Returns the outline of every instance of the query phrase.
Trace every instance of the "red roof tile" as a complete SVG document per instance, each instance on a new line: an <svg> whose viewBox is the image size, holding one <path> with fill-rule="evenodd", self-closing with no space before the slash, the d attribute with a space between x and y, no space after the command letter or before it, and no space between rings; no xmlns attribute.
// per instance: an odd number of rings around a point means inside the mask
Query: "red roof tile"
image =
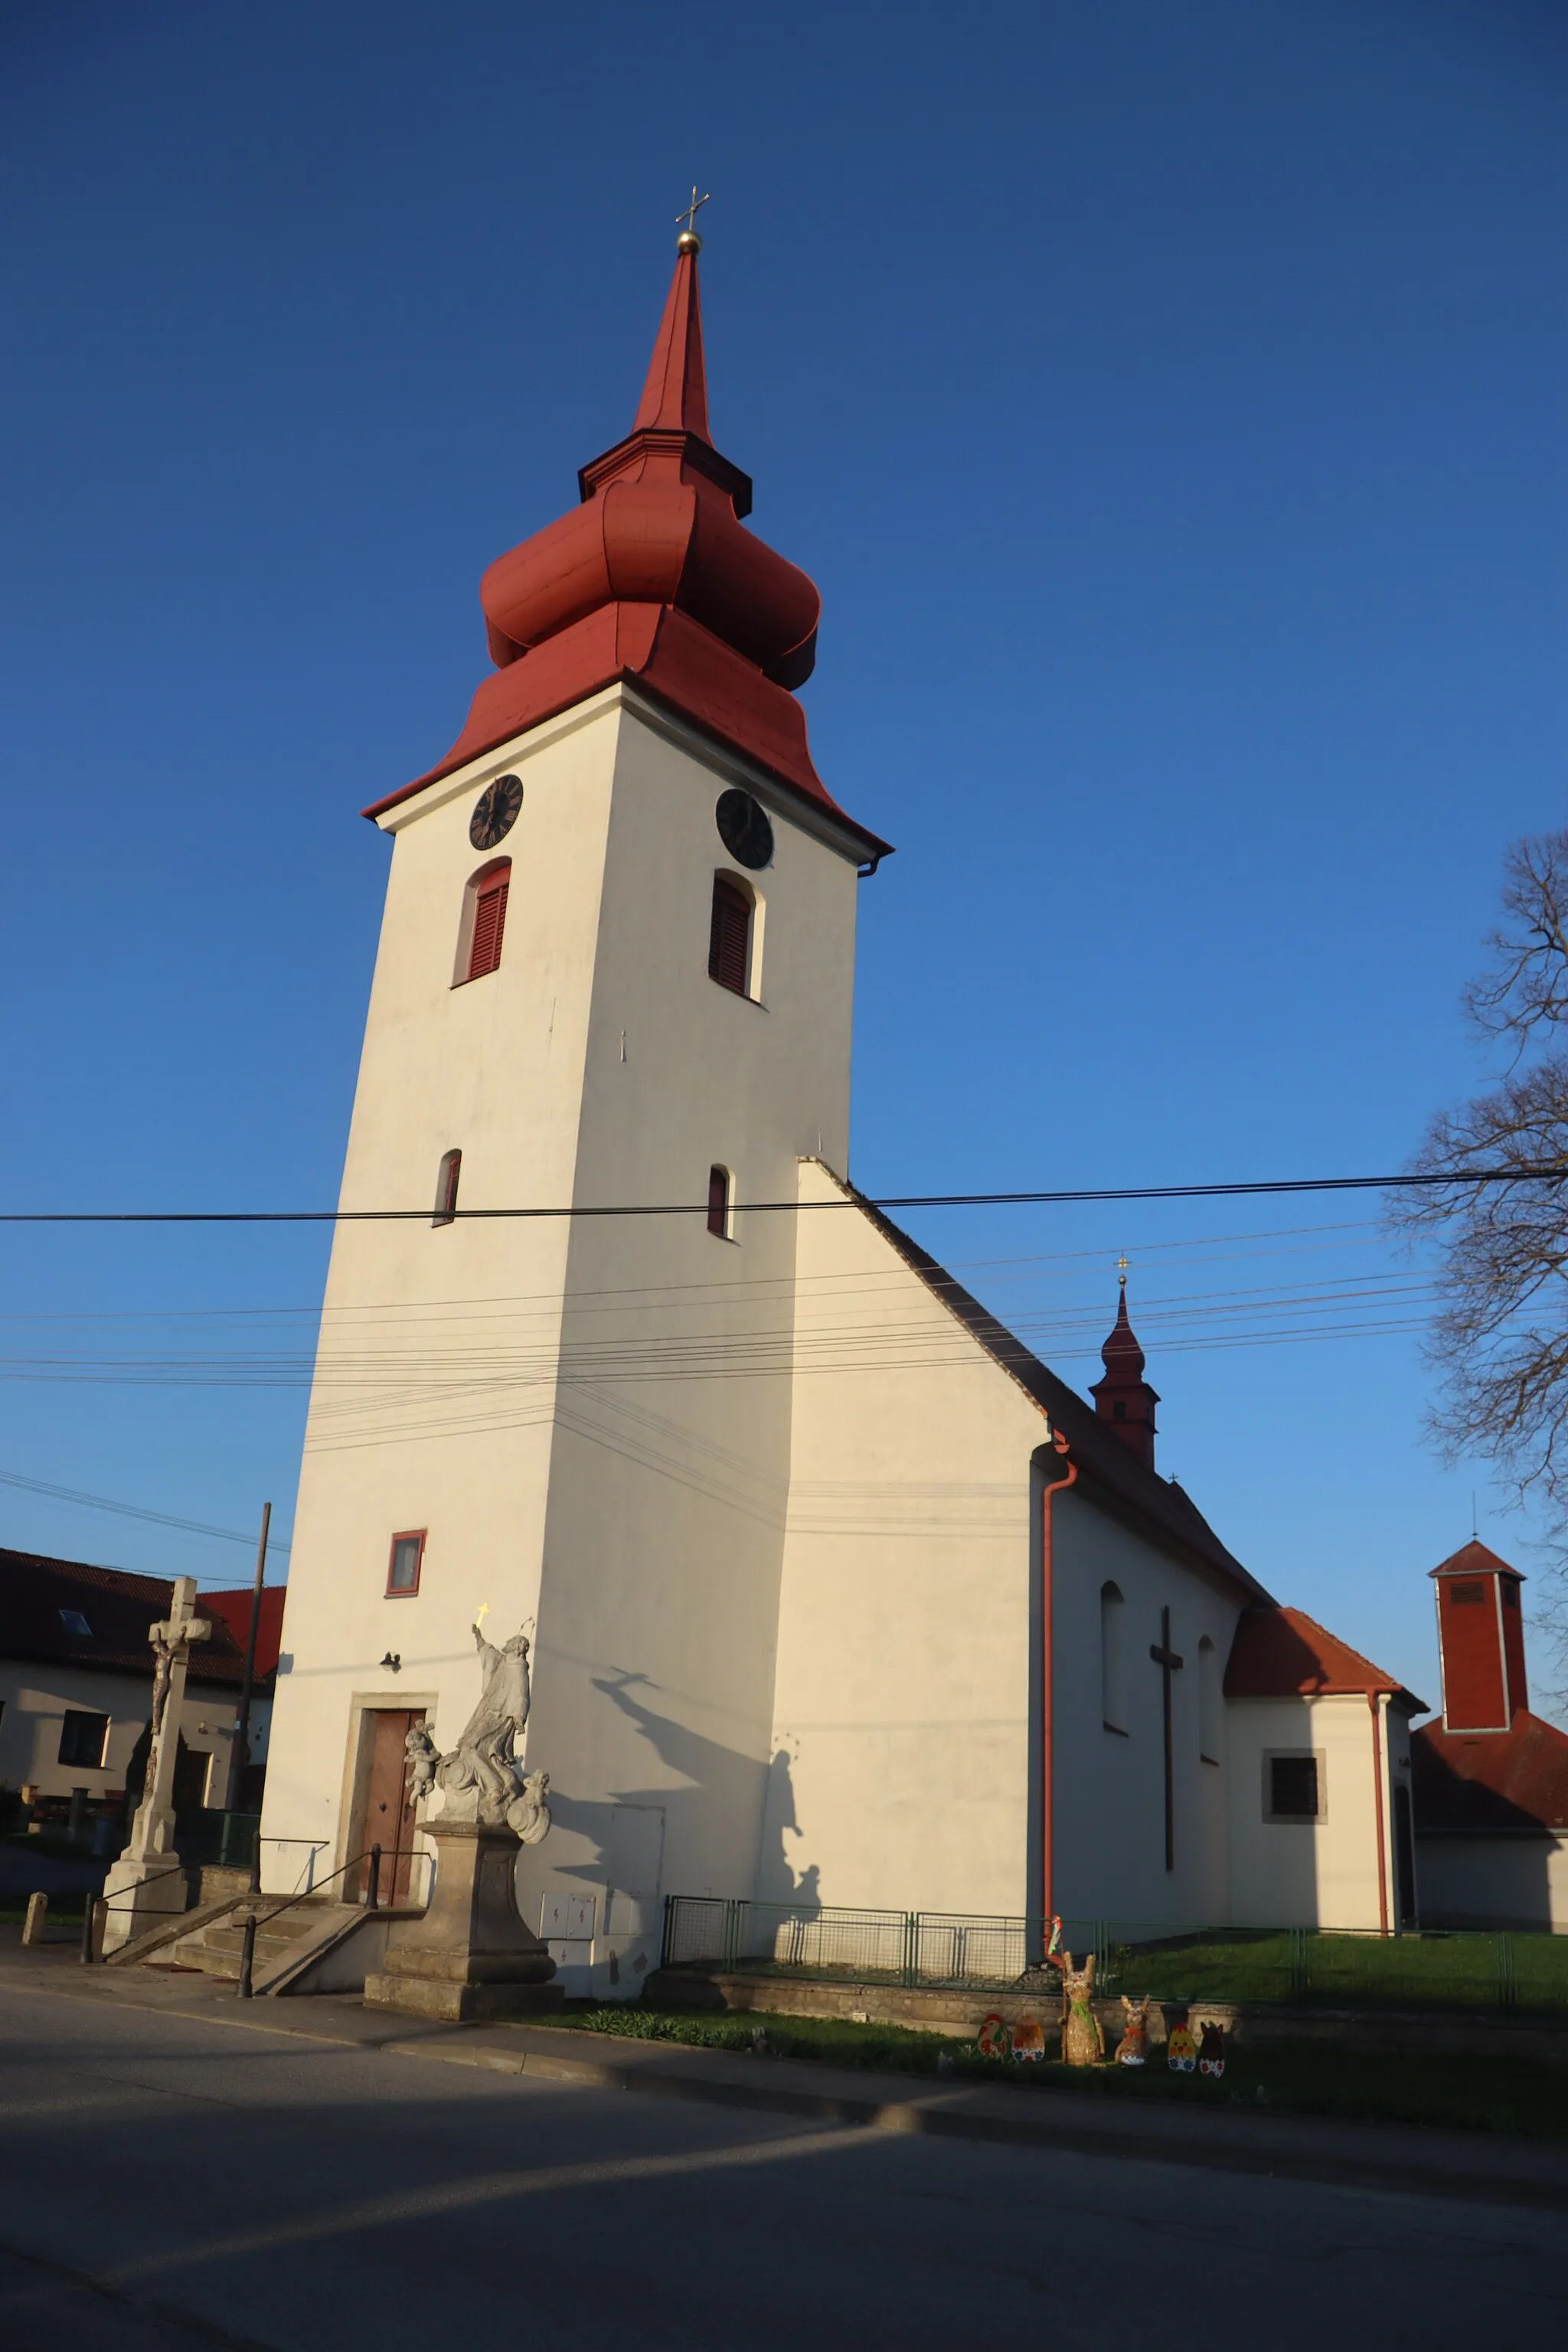
<svg viewBox="0 0 1568 2352"><path fill-rule="evenodd" d="M174 1580L0 1548L0 1657L133 1673L152 1680L153 1662L147 1636L150 1624L168 1616ZM238 1687L243 1674L243 1649L221 1614L214 1614L212 1637L191 1652L190 1682ZM89 1631L73 1630L63 1611L80 1616ZM205 1609L206 1597L198 1592L198 1609Z"/></svg>
<svg viewBox="0 0 1568 2352"><path fill-rule="evenodd" d="M264 1587L261 1596L255 1666L258 1678L271 1675L277 1666L280 1649L284 1610L287 1596L286 1586ZM243 1658L248 1636L253 1588L200 1592L198 1604L207 1616L222 1618Z"/></svg>
<svg viewBox="0 0 1568 2352"><path fill-rule="evenodd" d="M1568 1736L1540 1717L1521 1709L1505 1733L1445 1732L1437 1718L1419 1727L1412 1738L1412 1775L1415 1827L1422 1831L1568 1830Z"/></svg>
<svg viewBox="0 0 1568 2352"><path fill-rule="evenodd" d="M1425 1706L1400 1684L1298 1609L1277 1607L1247 1610L1237 1622L1223 1685L1226 1698L1310 1696L1361 1693L1387 1694L1418 1713Z"/></svg>

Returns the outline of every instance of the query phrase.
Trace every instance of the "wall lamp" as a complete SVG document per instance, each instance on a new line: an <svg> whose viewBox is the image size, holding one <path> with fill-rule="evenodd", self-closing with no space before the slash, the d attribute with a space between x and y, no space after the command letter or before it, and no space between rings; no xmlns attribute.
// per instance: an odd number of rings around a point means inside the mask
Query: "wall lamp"
<svg viewBox="0 0 1568 2352"><path fill-rule="evenodd" d="M395 1674L401 1671L401 1654L389 1652L384 1654L379 1663L382 1667Z"/></svg>

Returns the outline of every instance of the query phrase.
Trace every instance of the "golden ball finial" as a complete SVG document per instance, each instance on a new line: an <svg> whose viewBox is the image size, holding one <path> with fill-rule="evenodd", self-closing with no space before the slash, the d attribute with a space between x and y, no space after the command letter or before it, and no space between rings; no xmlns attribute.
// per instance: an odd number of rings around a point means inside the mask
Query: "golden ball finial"
<svg viewBox="0 0 1568 2352"><path fill-rule="evenodd" d="M702 241L700 236L693 229L688 228L680 233L677 241L678 255L695 255L700 253Z"/></svg>

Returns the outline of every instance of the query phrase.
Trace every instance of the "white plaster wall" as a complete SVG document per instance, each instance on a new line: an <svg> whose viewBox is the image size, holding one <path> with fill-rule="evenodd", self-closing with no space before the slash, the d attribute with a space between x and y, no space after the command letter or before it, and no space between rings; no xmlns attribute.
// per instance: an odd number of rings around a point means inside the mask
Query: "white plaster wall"
<svg viewBox="0 0 1568 2352"><path fill-rule="evenodd" d="M503 1637L536 1611L567 1233L564 1221L428 1223L442 1153L462 1150L460 1208L570 1202L618 714L604 697L416 795L383 820L395 840L341 1194L343 1209L406 1207L426 1213L407 1223L340 1225L333 1242L294 1521L286 1635L277 1689L263 1826L266 1883L290 1889L314 1844L331 1867L348 1857L359 1716L367 1708L427 1706L442 1740L455 1737L479 1693L470 1622L487 1603L486 1632ZM511 771L524 782L524 806L500 849L512 862L502 961L495 973L452 986L466 882L489 857L472 848L467 827L483 784ZM388 1599L384 1591L393 1534L428 1530L418 1595Z"/></svg>
<svg viewBox="0 0 1568 2352"><path fill-rule="evenodd" d="M1047 1434L1045 1416L857 1210L826 1207L799 1219L793 1482L779 1640L773 1760L756 1891L773 1900L1011 1916L1037 1912L1040 1897L1037 1704L1038 1570L1030 1462ZM1197 1753L1196 1643L1209 1632L1224 1662L1237 1606L1235 1598L1071 1495L1054 1503L1055 1901L1066 1918L1221 1919L1226 1897L1224 1768L1201 1764ZM1132 1658L1131 1737L1119 1740L1100 1728L1099 1587L1108 1575L1122 1586ZM1159 1673L1145 1655L1169 1603L1173 1644L1190 1659L1175 1687L1177 1873L1164 1874L1163 1738ZM841 1199L826 1171L801 1170L804 1200Z"/></svg>
<svg viewBox="0 0 1568 2352"><path fill-rule="evenodd" d="M1220 1923L1229 1917L1230 1885L1226 1789L1229 1769L1223 1717L1216 1761L1205 1761L1199 1748L1199 1643L1206 1635L1215 1645L1216 1675L1222 1676L1240 1605L1235 1592L1171 1558L1087 1501L1074 1489L1053 1503L1056 1762L1055 1906L1067 1922L1102 1919L1140 1931L1163 1925ZM1100 1593L1108 1580L1121 1591L1126 1700L1124 1734L1105 1729L1100 1675ZM1184 1664L1172 1675L1173 1870L1165 1869L1163 1674L1149 1652L1161 1642L1163 1608L1170 1608L1171 1647Z"/></svg>
<svg viewBox="0 0 1568 2352"><path fill-rule="evenodd" d="M854 1206L808 1208L798 1219L792 1486L778 1639L772 1765L755 1893L764 1900L1017 1916L1026 1909L1030 1728L1030 1461L1047 1433L1041 1412L991 1360ZM841 1203L844 1196L822 1167L804 1165L798 1176L803 1202ZM712 1892L745 1895L752 1887L741 1879Z"/></svg>
<svg viewBox="0 0 1568 2352"><path fill-rule="evenodd" d="M719 792L745 777L616 688L418 795L385 820L397 833L342 1188L345 1207L431 1203L441 1153L463 1150L460 1206L702 1201L715 1160L736 1171L736 1242L709 1237L701 1217L340 1226L334 1247L294 1527L287 1639L269 1761L264 1851L269 1885L292 1885L311 1840L346 1856L356 1721L367 1706L429 1706L443 1744L458 1731L479 1687L469 1624L481 1601L495 1637L538 1614L529 1764L550 1770L555 1829L524 1857L519 1896L529 1915L563 1890L595 1896L594 1962L605 1963L611 1812L655 1812L663 1883L752 1869L767 1738L788 1431L788 1380L757 1371L755 1353L789 1318L790 1219L747 1218L744 1202L793 1186L795 1152L845 1142L856 883L852 859L796 825L772 793L777 856L757 882L767 902L760 1004L739 1000L706 976L712 873L729 863L712 821ZM482 785L508 771L523 780L500 971L457 990L450 985L464 882L479 864L466 827ZM391 1535L429 1530L418 1598L384 1597ZM622 1943L657 1941L657 1887L621 1891ZM667 1378L670 1349L694 1351L690 1378Z"/></svg>
<svg viewBox="0 0 1568 2352"><path fill-rule="evenodd" d="M1421 1916L1423 1926L1501 1927L1568 1932L1568 1838L1549 1832L1462 1835L1417 1832L1415 1840Z"/></svg>
<svg viewBox="0 0 1568 2352"><path fill-rule="evenodd" d="M0 1784L12 1787L32 1784L45 1796L68 1796L75 1787L87 1786L94 1801L124 1790L131 1755L149 1718L152 1686L122 1674L0 1660ZM208 1802L221 1807L225 1794L237 1696L232 1690L205 1691L187 1684L179 1726L188 1748L217 1759L208 1769ZM99 1770L58 1762L63 1717L68 1710L91 1711L111 1718L103 1767Z"/></svg>
<svg viewBox="0 0 1568 2352"><path fill-rule="evenodd" d="M702 1216L574 1222L569 1244L560 1402L552 1441L530 1759L551 1770L553 1832L520 1865L520 1895L535 1926L562 1895L595 1898L594 1960L657 1961L661 1891L752 1885L769 1741L791 1426L789 1343L795 1270L794 1214L748 1212L747 1202L792 1202L801 1152L847 1149L857 879L853 859L802 829L773 793L773 861L751 878L763 903L757 1002L716 986L706 972L713 875L731 867L713 822L718 793L737 779L690 736L649 724L631 706L617 747L578 1140L575 1200L703 1202L713 1163L733 1172L733 1240L710 1236Z"/></svg>
<svg viewBox="0 0 1568 2352"><path fill-rule="evenodd" d="M1232 1919L1237 1925L1375 1930L1380 1927L1376 1789L1372 1715L1363 1694L1312 1697L1226 1701L1230 1780ZM1317 1822L1270 1822L1264 1818L1264 1756L1271 1750L1321 1750L1327 1810ZM1392 1779L1407 1775L1408 1726L1385 1707L1382 1711L1382 1761L1385 1880L1389 1925L1394 1925ZM1417 1900L1422 1899L1423 1869L1417 1853Z"/></svg>

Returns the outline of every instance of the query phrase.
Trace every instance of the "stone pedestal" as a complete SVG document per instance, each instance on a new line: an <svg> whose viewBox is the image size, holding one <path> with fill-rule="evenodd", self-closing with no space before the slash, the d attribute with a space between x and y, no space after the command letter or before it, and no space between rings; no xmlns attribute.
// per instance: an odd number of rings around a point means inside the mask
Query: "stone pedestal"
<svg viewBox="0 0 1568 2352"><path fill-rule="evenodd" d="M112 1864L105 1879L103 1892L106 1906L102 1948L109 1954L174 1916L182 1915L189 1905L186 1869L173 1852L141 1858L127 1852Z"/></svg>
<svg viewBox="0 0 1568 2352"><path fill-rule="evenodd" d="M510 1827L442 1818L422 1825L437 1846L435 1895L422 1921L398 1935L379 1973L366 1975L365 2003L452 2021L558 2010L564 1994L552 1981L555 1965L544 1945L524 1924L516 1908L514 1874L521 1841Z"/></svg>

